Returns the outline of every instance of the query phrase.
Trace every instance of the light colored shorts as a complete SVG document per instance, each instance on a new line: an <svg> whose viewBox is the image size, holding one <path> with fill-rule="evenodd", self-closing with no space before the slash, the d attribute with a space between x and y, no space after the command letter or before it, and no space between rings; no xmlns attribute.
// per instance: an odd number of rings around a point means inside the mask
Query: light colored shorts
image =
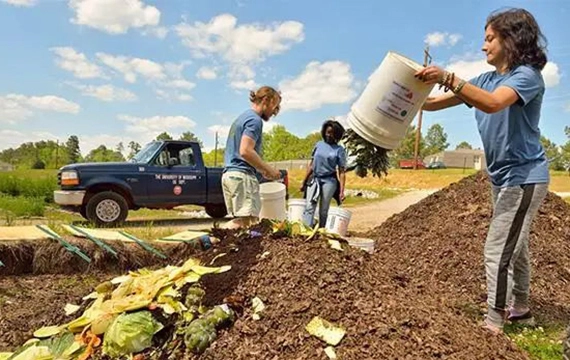
<svg viewBox="0 0 570 360"><path fill-rule="evenodd" d="M259 190L259 182L255 176L243 172L235 171L227 171L222 176L222 186L225 203L229 215L235 217L258 217L261 210L261 202Z"/></svg>

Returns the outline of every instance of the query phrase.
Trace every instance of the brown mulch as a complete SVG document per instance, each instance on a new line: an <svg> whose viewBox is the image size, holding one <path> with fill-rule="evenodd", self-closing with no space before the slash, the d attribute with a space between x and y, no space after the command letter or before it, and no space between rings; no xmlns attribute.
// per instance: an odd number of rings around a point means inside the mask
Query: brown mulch
<svg viewBox="0 0 570 360"><path fill-rule="evenodd" d="M215 343L198 359L327 359L324 350L325 344L307 333L304 327L315 316L320 316L345 328L346 336L336 349L340 359L529 359L508 337L491 335L479 327L485 305L485 283L482 250L491 214L488 182L483 174L476 174L434 194L387 221L366 235L376 239L376 249L373 255L351 248L341 252L331 249L323 239L309 241L301 239L260 237L221 231L213 235L223 240L217 248L197 255L207 264L220 254L226 254L215 259L214 265L232 265L232 272L204 277L208 305L214 305L230 298L242 298L248 301L255 296L261 298L267 307L259 321L253 320L249 305L231 328L221 333ZM550 193L534 223L531 242L533 268L531 298L538 321L566 322L570 316L570 206ZM0 303L0 348L17 345L12 333L23 333L19 339L25 339L31 328L23 322L9 323L4 318L7 305ZM36 322L34 329L42 325L57 323L63 319L48 313L42 322ZM10 280L0 278L0 289L26 287ZM43 302L53 308L62 308L68 300L56 298ZM17 301L21 308L42 308L46 305L34 305L28 297ZM45 284L46 292L56 292L57 286ZM90 290L78 288L75 296L87 294ZM35 299L52 296L40 293ZM13 340L3 341L8 333ZM64 296L72 290L63 288Z"/></svg>
<svg viewBox="0 0 570 360"><path fill-rule="evenodd" d="M64 306L68 303L80 305L82 297L92 292L93 288L105 279L113 276L109 274L94 273L87 275L45 275L33 276L29 275L0 277L0 352L14 350L14 347L19 346L32 337L32 332L42 327L64 323L72 319L65 315Z"/></svg>
<svg viewBox="0 0 570 360"><path fill-rule="evenodd" d="M483 259L483 249L492 210L489 181L483 173L477 173L432 195L389 219L381 226L371 231L368 236L377 239L374 260L401 277L408 279L409 286L420 286L454 300L457 307L467 309L468 313L479 307L485 307L486 287ZM549 193L534 220L531 230L530 247L532 267L531 280L531 302L539 321L558 322L564 324L570 317L570 206L558 196ZM401 256L392 256L395 251Z"/></svg>

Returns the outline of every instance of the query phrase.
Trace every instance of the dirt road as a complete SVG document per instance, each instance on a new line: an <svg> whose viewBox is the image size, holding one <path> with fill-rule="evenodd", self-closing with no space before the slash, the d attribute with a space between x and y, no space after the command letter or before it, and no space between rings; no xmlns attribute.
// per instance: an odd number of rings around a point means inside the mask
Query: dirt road
<svg viewBox="0 0 570 360"><path fill-rule="evenodd" d="M388 200L373 203L356 207L349 209L352 213L351 221L349 227L349 231L356 231L361 232L378 226L391 216L404 210L409 206L418 202L438 190L417 190L408 192Z"/></svg>

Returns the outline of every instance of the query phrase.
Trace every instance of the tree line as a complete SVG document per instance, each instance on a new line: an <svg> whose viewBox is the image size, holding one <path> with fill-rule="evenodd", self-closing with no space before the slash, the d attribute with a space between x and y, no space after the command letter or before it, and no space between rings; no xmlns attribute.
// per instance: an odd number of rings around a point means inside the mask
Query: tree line
<svg viewBox="0 0 570 360"><path fill-rule="evenodd" d="M0 162L9 163L19 168L30 169L55 169L67 164L82 162L101 162L126 161L133 157L141 148L141 144L131 140L126 146L120 141L113 149L102 144L89 152L86 156L82 156L79 139L76 135L72 135L63 143L51 140L46 140L25 143L16 148L10 148L0 152ZM283 125L278 125L263 135L263 158L268 162L303 159L310 159L314 145L322 138L319 132L312 133L304 137L300 137L290 132ZM419 157L423 158L449 149L448 136L441 124L433 124L428 129L425 135L420 136L419 149ZM567 138L565 144L558 145L542 135L541 141L553 170L563 170L570 166L570 127L566 126L565 133ZM410 126L405 137L398 148L390 152L390 159L395 164L402 159L413 159L416 137L416 126ZM204 153L204 161L207 166L222 166L224 154L223 143L220 148ZM177 140L196 141L203 147L202 141L193 133L189 131L182 134ZM171 140L175 139L168 133L164 132L156 136L156 140ZM455 149L473 149L472 145L467 142L463 141L457 145Z"/></svg>

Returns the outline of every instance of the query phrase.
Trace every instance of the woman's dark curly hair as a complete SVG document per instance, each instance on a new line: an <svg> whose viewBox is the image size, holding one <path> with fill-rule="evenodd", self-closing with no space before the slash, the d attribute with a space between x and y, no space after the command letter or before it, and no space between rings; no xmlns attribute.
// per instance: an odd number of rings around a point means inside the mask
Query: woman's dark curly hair
<svg viewBox="0 0 570 360"><path fill-rule="evenodd" d="M326 136L326 131L328 127L332 127L333 131L333 135L335 140L337 143L341 140L344 135L345 131L344 127L337 121L335 120L328 120L323 123L321 130L321 135L323 140L325 140Z"/></svg>
<svg viewBox="0 0 570 360"><path fill-rule="evenodd" d="M510 9L494 13L489 16L485 25L485 29L490 26L499 36L504 48L506 54L509 67L511 70L521 65L527 65L540 70L544 68L547 62L546 49L547 41L541 31L537 22L532 14L526 10L522 9Z"/></svg>

